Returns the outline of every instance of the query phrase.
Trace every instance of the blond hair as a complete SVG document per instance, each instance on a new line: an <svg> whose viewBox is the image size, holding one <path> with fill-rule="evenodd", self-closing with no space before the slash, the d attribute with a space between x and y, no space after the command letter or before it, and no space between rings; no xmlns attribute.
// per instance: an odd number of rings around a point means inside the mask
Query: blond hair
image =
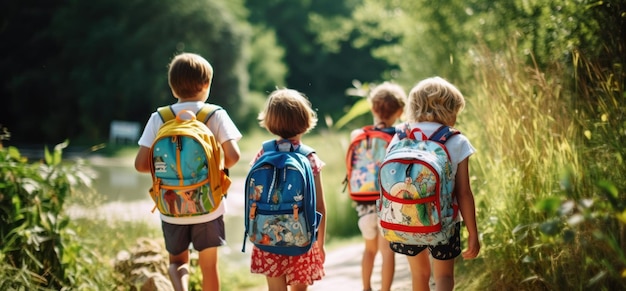
<svg viewBox="0 0 626 291"><path fill-rule="evenodd" d="M173 58L169 65L168 74L168 83L173 92L180 98L184 99L196 97L208 84L209 88L213 75L213 69L209 62L200 55L191 53L181 53Z"/></svg>
<svg viewBox="0 0 626 291"><path fill-rule="evenodd" d="M401 86L390 82L385 82L373 88L368 96L368 100L370 103L372 111L382 120L386 120L392 118L399 110L403 110L405 106L407 98L405 91Z"/></svg>
<svg viewBox="0 0 626 291"><path fill-rule="evenodd" d="M269 95L264 108L258 116L259 124L270 132L282 138L291 138L309 131L315 127L318 121L316 112L311 108L311 104L304 94L292 89L283 88L275 90Z"/></svg>
<svg viewBox="0 0 626 291"><path fill-rule="evenodd" d="M450 126L454 125L458 113L462 111L465 105L465 101L463 96L459 90L453 85L444 79L439 77L433 77L421 81L412 88L408 96L409 102L406 114L410 122L421 122L428 121L441 123Z"/></svg>

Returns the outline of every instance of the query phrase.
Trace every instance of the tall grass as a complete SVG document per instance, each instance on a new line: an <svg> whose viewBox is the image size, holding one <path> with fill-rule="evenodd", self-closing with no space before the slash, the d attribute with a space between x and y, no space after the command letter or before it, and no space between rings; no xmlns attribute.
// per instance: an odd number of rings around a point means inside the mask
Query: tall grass
<svg viewBox="0 0 626 291"><path fill-rule="evenodd" d="M542 72L531 60L525 61L512 49L517 46L511 45L511 51L498 54L479 49L474 54L476 84L466 90L468 106L457 125L470 139L479 151L470 159L482 247L480 259L460 264L467 277L478 278L471 283L463 282L465 289L496 290L583 290L591 287L603 290L625 286L620 270L624 270L623 259L611 259L611 255L623 258L623 250L610 246L623 244L623 238L611 240L600 238L598 234L623 231L623 225L611 217L611 209L593 206L602 203L605 196L599 196L590 175L598 179L605 174L589 167L589 146L584 143L580 104L600 99L596 97L574 103L574 81L565 69L557 66ZM596 149L593 157L607 156L618 145L613 141L613 147L606 141L604 150ZM624 169L621 160L603 158L604 168ZM599 135L598 139L610 138L615 134L614 127L602 132L593 132ZM624 97L610 91L594 91L597 95ZM609 108L612 116L623 111L624 105ZM602 107L586 106L593 112ZM624 104L618 102L611 100L610 104Z"/></svg>

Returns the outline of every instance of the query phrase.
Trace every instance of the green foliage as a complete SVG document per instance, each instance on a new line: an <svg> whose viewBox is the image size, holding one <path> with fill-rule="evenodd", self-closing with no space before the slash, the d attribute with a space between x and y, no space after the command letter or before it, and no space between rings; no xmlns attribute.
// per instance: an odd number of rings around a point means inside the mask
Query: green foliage
<svg viewBox="0 0 626 291"><path fill-rule="evenodd" d="M288 69L283 60L285 52L283 48L278 47L276 35L274 31L260 25L254 27L251 40L250 61L248 70L251 77L250 90L255 92L264 93L270 92L279 87L285 87L285 79Z"/></svg>
<svg viewBox="0 0 626 291"><path fill-rule="evenodd" d="M247 0L246 5L250 11L250 23L263 25L275 31L278 43L286 50L284 60L289 71L286 80L289 87L296 89L306 94L318 111L318 116L327 116L331 119L338 118L353 100L345 97L342 92L355 79L366 81L380 81L382 72L389 68L389 64L385 61L373 56L370 49L375 46L367 43L357 48L351 44L353 37L358 37L358 31L345 29L341 25L349 25L350 12L362 1L335 1L331 0L303 1L280 0L276 1L257 1ZM325 42L331 41L321 34L334 32L338 33L342 39L332 47ZM323 127L332 124L319 124Z"/></svg>
<svg viewBox="0 0 626 291"><path fill-rule="evenodd" d="M248 91L248 56L250 27L240 19L245 16L245 8L235 9L235 1L188 1L147 1L143 0L125 1L44 1L34 0L12 4L5 22L0 31L8 39L0 48L5 57L0 63L2 74L2 95L7 96L6 105L0 111L6 118L7 125L14 133L13 139L20 142L54 142L61 137L84 138L94 143L107 138L111 120L128 120L143 123L156 106L175 102L167 83L167 65L175 54L185 51L199 53L212 62L215 72L209 100L225 107L235 117L246 114L245 97ZM32 103L40 104L37 108L29 108ZM46 18L33 20L37 16Z"/></svg>
<svg viewBox="0 0 626 291"><path fill-rule="evenodd" d="M459 119L458 126L473 142L479 153L470 160L476 197L479 226L483 246L479 260L463 263L461 267L469 277L479 279L471 286L483 290L503 290L515 285L517 290L579 290L591 288L601 290L623 289L626 264L624 249L626 242L624 223L620 218L624 215L624 178L619 178L625 171L622 159L623 153L624 123L621 119L624 111L623 76L595 67L590 63L585 63L583 72L592 72L588 78L571 80L561 66L554 66L547 72L523 64L533 62L520 59L514 48L518 46L510 42L510 50L503 53L492 53L488 50L475 49L476 84L465 92L468 97L467 113ZM569 82L580 85L584 79L590 95L571 94ZM608 116L614 117L610 127ZM600 79L612 82L596 82Z"/></svg>
<svg viewBox="0 0 626 291"><path fill-rule="evenodd" d="M347 95L352 96L360 97L360 99L352 105L346 114L344 115L333 125L334 129L341 129L348 124L354 120L364 115L368 115L368 118L371 114L370 104L367 98L370 88L372 88L375 84L362 84L358 81L354 79L353 84L354 88L346 90Z"/></svg>
<svg viewBox="0 0 626 291"><path fill-rule="evenodd" d="M578 170L573 153L569 150L572 146L566 134L572 127L572 121L567 119L565 100L561 93L559 80L555 74L544 74L537 68L528 68L518 61L514 49L516 45L510 45L511 50L504 54L493 54L486 50L475 56L477 85L464 93L475 98L468 98L468 109L459 118L457 125L469 138L477 148L479 154L470 159L472 172L477 176L473 178L474 191L477 198L477 211L483 246L481 256L486 269L485 280L495 290L516 284L532 276L543 276L535 281L526 282L523 286L529 290L540 288L542 281L553 282L549 270L529 268L530 264L523 264L524 260L536 262L539 268L554 258L542 240L537 229L537 222L545 219L546 215L533 210L536 201L553 196L559 188L558 177L563 164ZM503 264L512 268L500 268ZM545 76L555 76L549 79Z"/></svg>
<svg viewBox="0 0 626 291"><path fill-rule="evenodd" d="M21 156L15 147L0 148L0 197L1 203L0 216L3 222L0 226L1 258L0 277L12 280L2 280L1 289L52 289L57 290L65 286L71 286L77 282L81 282L84 272L78 272L66 259L66 248L75 246L64 239L64 235L71 235L72 231L67 228L69 220L63 212L65 201L79 188L90 184L92 178L90 170L81 160L67 165L61 162L62 150L68 145L67 141L56 146L52 152L45 150L45 162L28 163L27 159ZM91 257L83 254L85 259Z"/></svg>

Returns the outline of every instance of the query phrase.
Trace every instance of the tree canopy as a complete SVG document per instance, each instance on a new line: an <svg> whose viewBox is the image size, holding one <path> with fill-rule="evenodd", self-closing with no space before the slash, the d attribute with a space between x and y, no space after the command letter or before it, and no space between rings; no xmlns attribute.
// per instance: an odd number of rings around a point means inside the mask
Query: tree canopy
<svg viewBox="0 0 626 291"><path fill-rule="evenodd" d="M59 2L39 1L12 5L1 33L4 40L0 49L4 57L0 65L3 83L2 92L5 97L1 123L12 131L12 139L27 142L55 142L60 139L81 137L93 141L107 137L109 121L118 119L145 122L150 113L158 106L175 102L167 84L167 65L174 55L182 51L200 53L213 65L215 72L209 100L232 110L235 115L246 110L244 101L248 91L248 57L245 53L248 49L251 30L220 1L126 1L72 1Z"/></svg>
<svg viewBox="0 0 626 291"><path fill-rule="evenodd" d="M74 0L58 1L26 0L1 3L2 23L0 27L0 76L3 105L0 109L0 124L12 132L11 142L55 143L67 138L98 142L107 137L110 122L117 119L135 121L143 124L155 107L174 102L167 84L167 64L176 53L187 51L204 55L214 65L215 75L209 100L225 107L243 131L257 125L255 119L258 108L267 94L276 87L287 86L307 94L323 121L339 120L361 98L345 93L355 84L373 84L385 81L396 81L408 89L419 79L437 74L455 82L473 77L470 67L476 45L484 45L496 51L512 46L527 60L542 66L557 60L566 64L571 63L572 51L578 48L593 56L601 56L606 43L618 48L624 40L618 36L624 30L619 1L511 1L455 0L435 1L369 0L335 1L331 0L213 1L154 1L140 0L82 1ZM347 126L360 126L359 122Z"/></svg>

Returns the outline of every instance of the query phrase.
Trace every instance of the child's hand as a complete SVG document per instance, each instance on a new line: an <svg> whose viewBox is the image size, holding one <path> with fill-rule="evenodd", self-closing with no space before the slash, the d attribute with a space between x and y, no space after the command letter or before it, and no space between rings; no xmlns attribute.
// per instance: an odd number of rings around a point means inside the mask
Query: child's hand
<svg viewBox="0 0 626 291"><path fill-rule="evenodd" d="M462 253L463 258L466 259L473 259L477 257L479 253L480 249L480 244L477 236L471 236L470 234L468 241L468 248L464 251Z"/></svg>
<svg viewBox="0 0 626 291"><path fill-rule="evenodd" d="M322 263L325 263L326 253L324 245L319 243L317 240L316 242L314 243L318 245L319 252L321 257Z"/></svg>

